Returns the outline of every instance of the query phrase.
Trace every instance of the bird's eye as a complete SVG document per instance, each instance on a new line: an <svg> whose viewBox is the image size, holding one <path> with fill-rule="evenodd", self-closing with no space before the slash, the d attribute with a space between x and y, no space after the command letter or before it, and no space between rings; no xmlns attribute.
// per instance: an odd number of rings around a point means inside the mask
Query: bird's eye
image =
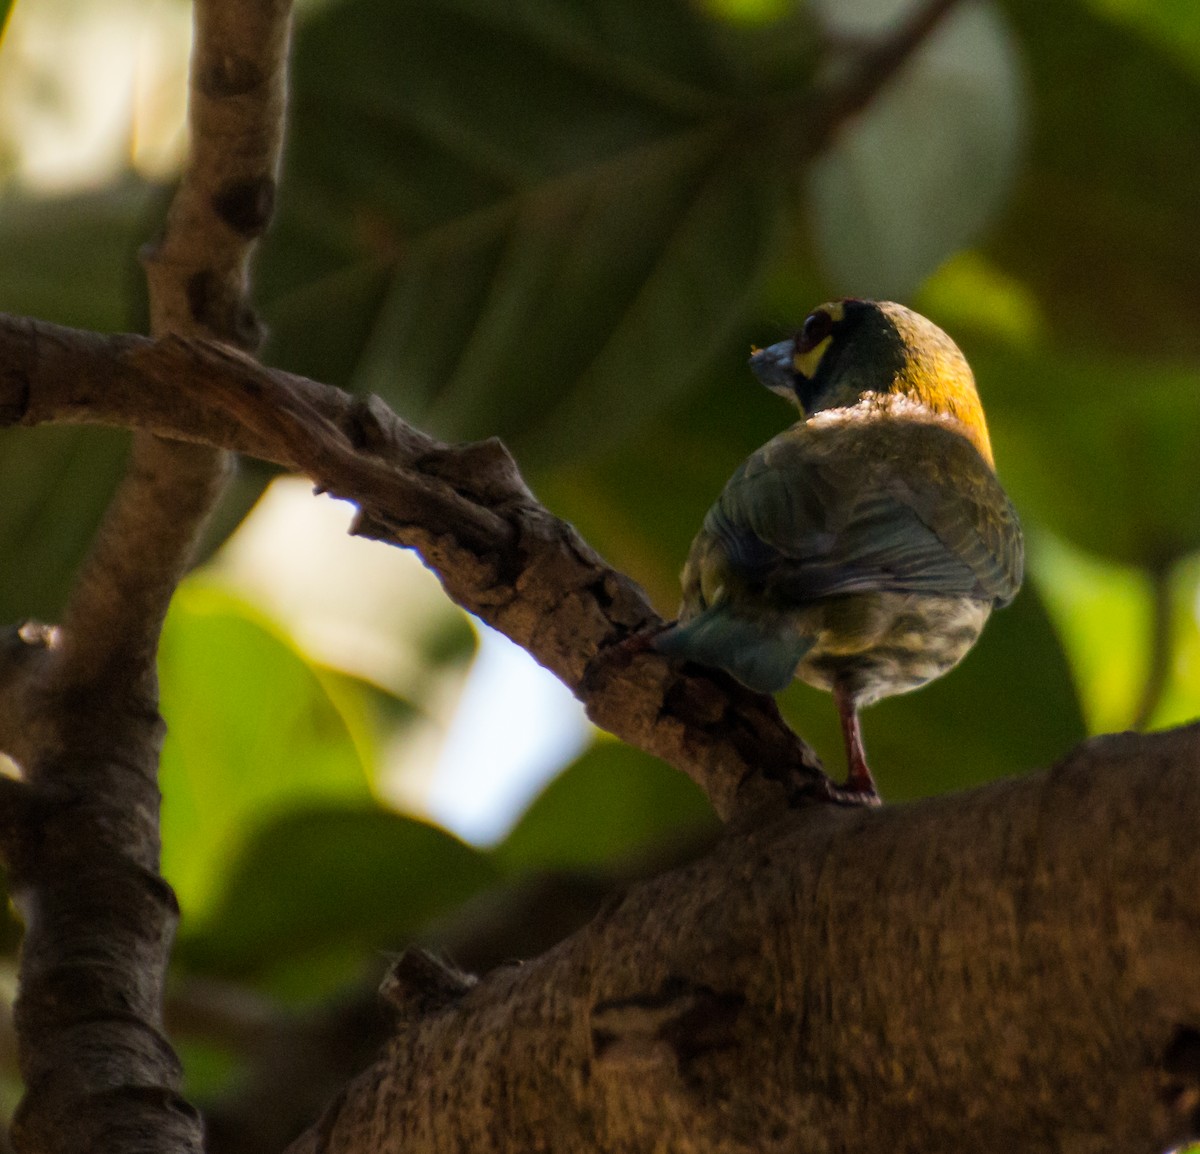
<svg viewBox="0 0 1200 1154"><path fill-rule="evenodd" d="M810 351L830 334L834 322L829 313L823 310L817 310L806 318L795 340L795 352L802 353Z"/></svg>

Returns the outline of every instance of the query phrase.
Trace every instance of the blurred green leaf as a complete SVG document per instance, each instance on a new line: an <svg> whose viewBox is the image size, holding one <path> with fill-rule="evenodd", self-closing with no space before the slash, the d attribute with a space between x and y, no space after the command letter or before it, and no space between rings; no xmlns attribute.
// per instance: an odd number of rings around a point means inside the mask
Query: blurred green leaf
<svg viewBox="0 0 1200 1154"><path fill-rule="evenodd" d="M829 148L812 163L805 178L813 214L814 244L838 294L888 299L905 297L947 256L976 237L1004 202L1013 183L1026 116L1017 46L993 5L960 5L861 113L841 128ZM832 34L866 39L888 35L899 21L895 0L840 0L823 4ZM911 18L915 5L902 6L899 18Z"/></svg>
<svg viewBox="0 0 1200 1154"><path fill-rule="evenodd" d="M1152 599L1150 576L1136 567L1118 566L1084 554L1041 531L1030 543L1030 565L1069 655L1091 733L1127 728L1134 719L1149 667Z"/></svg>
<svg viewBox="0 0 1200 1154"><path fill-rule="evenodd" d="M145 278L137 260L138 249L161 227L167 199L163 189L130 176L115 184L95 191L44 198L11 192L0 197L0 311L31 316L69 326L102 331L145 331L147 318Z"/></svg>
<svg viewBox="0 0 1200 1154"><path fill-rule="evenodd" d="M161 695L168 728L160 778L163 790L163 871L178 893L186 917L196 916L209 906L229 861L255 829L282 812L323 800L360 801L369 798L368 769L373 756L370 734L350 728L313 667L257 614L226 594L194 580L181 587L169 615L160 650Z"/></svg>
<svg viewBox="0 0 1200 1154"><path fill-rule="evenodd" d="M1088 6L1098 13L1110 17L1114 22L1136 30L1168 53L1180 57L1200 74L1200 8L1191 0L1087 0Z"/></svg>
<svg viewBox="0 0 1200 1154"><path fill-rule="evenodd" d="M1066 656L1035 587L1028 582L1012 605L993 616L979 642L958 667L915 693L887 699L863 712L863 725L868 756L885 799L900 800L963 788L1000 777L1046 767L1086 734L1083 716ZM844 776L842 741L832 697L798 683L781 695L780 704L790 723L816 748L832 775Z"/></svg>
<svg viewBox="0 0 1200 1154"><path fill-rule="evenodd" d="M1183 64L1178 54L1138 36L1081 0L1004 0L1004 7L1020 39L1032 88L1033 146L1012 202L985 248L1000 266L1032 288L1058 337L1100 353L1171 355L1200 352L1200 246L1180 242L1194 233L1200 193L1200 72Z"/></svg>
<svg viewBox="0 0 1200 1154"><path fill-rule="evenodd" d="M916 301L918 309L956 337L966 352L971 349L970 336L1011 345L1025 352L1047 337L1047 325L1039 304L1028 286L999 268L978 250L967 250L955 254L924 282ZM981 377L978 382L985 402L991 395L992 381Z"/></svg>
<svg viewBox="0 0 1200 1154"><path fill-rule="evenodd" d="M1192 498L1200 489L1200 366L1162 364L1117 357L1070 355L1044 345L1020 352L989 344L963 341L978 378L986 383L988 412L1001 478L1018 508L1085 551L1127 565L1161 568L1200 548L1200 503Z"/></svg>
<svg viewBox="0 0 1200 1154"><path fill-rule="evenodd" d="M377 0L351 0L312 20L300 33L295 64L295 113L280 227L264 258L263 281L273 325L272 356L304 372L319 360L327 379L383 394L403 412L445 436L505 435L524 461L556 459L620 438L688 387L751 305L778 242L784 170L755 153L770 133L748 133L745 123L780 81L743 68L749 42L681 1L551 5L533 0L498 7L480 0L395 5ZM789 81L802 92L814 55L791 21L774 41L791 46ZM330 327L342 334L332 349L310 350L311 333Z"/></svg>
<svg viewBox="0 0 1200 1154"><path fill-rule="evenodd" d="M184 1069L185 1092L191 1100L210 1101L221 1095L230 1093L246 1075L248 1063L245 1056L235 1053L231 1048L200 1038L176 1036L172 1038L172 1044L179 1056Z"/></svg>
<svg viewBox="0 0 1200 1154"><path fill-rule="evenodd" d="M496 860L508 871L597 865L650 846L669 835L700 830L716 821L711 807L698 787L682 774L645 753L603 737L549 784L494 853Z"/></svg>
<svg viewBox="0 0 1200 1154"><path fill-rule="evenodd" d="M0 550L9 561L0 569L0 621L13 622L32 617L46 621L57 621L73 576L85 554L111 496L123 474L128 450L128 435L96 429L48 427L36 429L0 430Z"/></svg>
<svg viewBox="0 0 1200 1154"><path fill-rule="evenodd" d="M1200 557L1192 557L1177 567L1171 578L1173 605L1168 673L1163 694L1149 721L1150 727L1159 728L1193 722L1200 713ZM1120 653L1119 640L1112 648L1112 652Z"/></svg>
<svg viewBox="0 0 1200 1154"><path fill-rule="evenodd" d="M281 815L262 827L235 858L221 896L210 915L183 940L180 955L185 964L210 972L269 980L276 970L293 977L306 962L315 963L317 973L350 975L370 951L402 948L432 918L447 913L499 877L487 856L432 825L377 808L361 806L313 808Z"/></svg>

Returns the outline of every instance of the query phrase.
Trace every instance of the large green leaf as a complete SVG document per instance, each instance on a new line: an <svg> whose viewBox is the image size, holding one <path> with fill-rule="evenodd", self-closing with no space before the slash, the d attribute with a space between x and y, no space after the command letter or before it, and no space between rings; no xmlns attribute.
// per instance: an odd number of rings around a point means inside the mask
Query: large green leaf
<svg viewBox="0 0 1200 1154"><path fill-rule="evenodd" d="M1200 183L1200 70L1180 54L1131 31L1128 25L1099 15L1097 0L1003 0L1022 44L1033 97L1035 140L1012 204L986 248L995 261L1031 287L1058 335L1099 350L1177 354L1200 352L1200 247L1187 242L1195 230Z"/></svg>
<svg viewBox="0 0 1200 1154"><path fill-rule="evenodd" d="M638 850L647 849L668 836L696 832L716 823L714 813L701 791L687 777L647 754L607 738L602 738L546 787L507 837L494 851L496 858L508 871L600 865Z"/></svg>
<svg viewBox="0 0 1200 1154"><path fill-rule="evenodd" d="M338 708L319 675L285 638L250 609L217 590L194 580L180 588L167 621L160 650L161 705L169 727L160 776L163 790L163 868L187 916L199 915L211 902L229 862L253 831L276 815L322 800L365 801L370 795L367 770L373 757L370 733L348 724L349 713Z"/></svg>
<svg viewBox="0 0 1200 1154"><path fill-rule="evenodd" d="M499 877L487 856L432 825L377 808L362 806L308 808L282 815L263 825L232 862L220 899L208 917L184 938L179 955L184 964L211 972L278 981L286 978L292 991L298 990L297 974L348 977L372 951L403 948L432 918L447 913Z"/></svg>
<svg viewBox="0 0 1200 1154"><path fill-rule="evenodd" d="M295 61L295 115L280 226L262 267L275 335L271 355L305 372L318 362L327 378L382 393L406 413L446 436L505 435L525 461L564 457L632 430L690 384L748 309L775 250L786 169L761 152L770 133L746 130L778 96L778 69L747 70L748 42L679 0L567 4L530 0L499 6L479 0L396 5L378 0L349 0L302 29ZM791 22L776 40L790 46L790 83L801 92L811 72L812 52ZM310 333L326 328L339 333L334 350L313 350Z"/></svg>

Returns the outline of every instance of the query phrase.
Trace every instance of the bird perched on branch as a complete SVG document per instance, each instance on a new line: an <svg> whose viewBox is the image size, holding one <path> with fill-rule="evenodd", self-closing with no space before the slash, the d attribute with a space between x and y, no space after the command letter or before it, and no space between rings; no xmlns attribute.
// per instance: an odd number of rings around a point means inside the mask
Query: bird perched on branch
<svg viewBox="0 0 1200 1154"><path fill-rule="evenodd" d="M704 520L683 570L683 599L678 620L653 639L659 652L723 669L753 690L776 693L795 677L835 695L850 768L845 790L874 798L875 790L862 742L857 710L886 696L911 691L952 668L976 641L992 609L1010 603L1022 582L1023 546L1019 521L995 475L988 432L970 368L957 346L933 323L897 303L846 299L822 305L807 316L796 336L752 353L750 367L763 384L797 404L803 419L759 449L738 467Z"/></svg>

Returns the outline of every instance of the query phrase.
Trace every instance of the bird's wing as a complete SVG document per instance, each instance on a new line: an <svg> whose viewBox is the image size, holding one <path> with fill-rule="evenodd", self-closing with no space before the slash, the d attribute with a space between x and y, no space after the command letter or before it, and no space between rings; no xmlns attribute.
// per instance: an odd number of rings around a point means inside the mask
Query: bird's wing
<svg viewBox="0 0 1200 1154"><path fill-rule="evenodd" d="M975 597L1003 606L1014 596L1021 581L1023 550L1018 519L992 472L969 442L942 424L917 424L825 431L819 439L804 434L802 425L764 446L739 467L707 517L693 557L700 568L720 569L720 577L772 602L799 604L849 592L884 591Z"/></svg>

